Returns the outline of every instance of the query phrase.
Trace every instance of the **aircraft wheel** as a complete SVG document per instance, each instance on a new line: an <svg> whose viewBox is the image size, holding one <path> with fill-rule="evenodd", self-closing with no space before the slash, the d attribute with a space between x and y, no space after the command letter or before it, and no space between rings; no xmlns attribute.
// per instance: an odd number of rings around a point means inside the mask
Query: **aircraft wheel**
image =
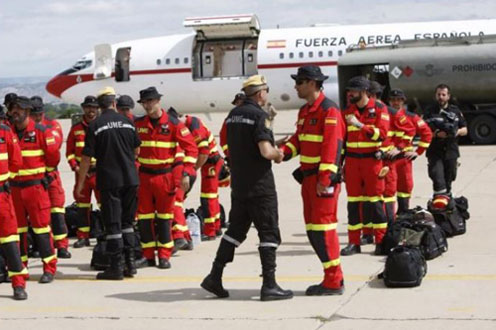
<svg viewBox="0 0 496 330"><path fill-rule="evenodd" d="M470 123L468 132L471 139L475 144L490 144L496 142L496 120L493 116L487 115L481 115L475 117Z"/></svg>

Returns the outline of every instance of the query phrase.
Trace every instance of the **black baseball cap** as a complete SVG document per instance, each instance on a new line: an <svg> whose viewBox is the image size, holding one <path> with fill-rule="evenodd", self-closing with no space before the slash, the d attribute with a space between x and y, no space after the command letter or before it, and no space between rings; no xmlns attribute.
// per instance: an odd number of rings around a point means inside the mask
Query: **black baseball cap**
<svg viewBox="0 0 496 330"><path fill-rule="evenodd" d="M389 93L389 98L393 98L391 97L397 98L401 98L406 99L406 96L404 92L400 89L392 89Z"/></svg>
<svg viewBox="0 0 496 330"><path fill-rule="evenodd" d="M44 112L44 106L43 99L39 96L34 96L30 99L32 104L32 108L33 106L31 113L40 113Z"/></svg>
<svg viewBox="0 0 496 330"><path fill-rule="evenodd" d="M13 105L17 105L22 109L33 109L33 106L31 101L28 97L22 96L18 96L9 104Z"/></svg>
<svg viewBox="0 0 496 330"><path fill-rule="evenodd" d="M133 109L135 105L135 104L132 98L128 95L121 95L117 100L117 108L122 109Z"/></svg>
<svg viewBox="0 0 496 330"><path fill-rule="evenodd" d="M368 79L363 76L355 76L349 80L345 90L362 91L368 91L370 87L370 83Z"/></svg>
<svg viewBox="0 0 496 330"><path fill-rule="evenodd" d="M83 103L81 103L81 107L89 106L94 107L99 107L96 97L89 95L85 97Z"/></svg>

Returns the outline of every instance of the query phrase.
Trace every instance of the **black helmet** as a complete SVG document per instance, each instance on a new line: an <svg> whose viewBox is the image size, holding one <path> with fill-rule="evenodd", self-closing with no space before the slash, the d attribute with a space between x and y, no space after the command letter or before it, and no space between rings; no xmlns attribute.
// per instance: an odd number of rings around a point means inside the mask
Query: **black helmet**
<svg viewBox="0 0 496 330"><path fill-rule="evenodd" d="M368 79L363 76L355 76L349 80L345 90L362 91L368 91L370 87L370 83Z"/></svg>

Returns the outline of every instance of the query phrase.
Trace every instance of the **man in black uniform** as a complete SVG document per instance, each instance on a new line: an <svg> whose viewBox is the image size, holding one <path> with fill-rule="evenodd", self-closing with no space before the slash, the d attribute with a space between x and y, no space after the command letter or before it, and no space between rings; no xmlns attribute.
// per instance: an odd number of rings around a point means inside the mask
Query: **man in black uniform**
<svg viewBox="0 0 496 330"><path fill-rule="evenodd" d="M294 297L292 291L281 289L275 281L276 256L276 250L281 241L278 220L277 197L271 161L279 163L283 160L283 153L274 146L274 140L267 114L262 109L266 102L269 89L263 76L256 75L247 79L243 84L243 90L247 97L241 105L233 109L229 114L225 122L227 126L227 143L229 152L231 171L231 210L229 216L229 226L221 241L210 273L201 284L202 288L222 298L228 297L229 293L222 287L222 273L226 263L233 261L235 248L239 246L245 240L252 221L257 229L260 242L259 249L263 273L263 284L260 297L261 301L287 299Z"/></svg>
<svg viewBox="0 0 496 330"><path fill-rule="evenodd" d="M458 107L449 103L451 95L449 85L441 84L436 87L435 94L437 102L438 103L426 109L423 116L424 121L428 123L433 133L433 139L426 153L428 160L428 170L429 176L433 182L434 196L439 195L451 195L452 181L456 180L457 160L460 155L458 146L457 137L467 135L466 121Z"/></svg>
<svg viewBox="0 0 496 330"><path fill-rule="evenodd" d="M133 227L133 223L136 212L136 194L139 181L135 165L135 158L139 151L140 141L132 121L116 112L115 91L110 86L99 92L98 101L99 106L102 110L102 115L90 123L85 139L85 145L79 173L79 179L76 194L80 195L86 175L89 169L91 156L96 159L97 188L101 193L102 215L105 227L108 254L110 259L110 266L103 272L97 274L97 279L122 280L124 275L131 278L136 272L134 256L135 237ZM125 271L122 261L122 252L124 252L125 262Z"/></svg>

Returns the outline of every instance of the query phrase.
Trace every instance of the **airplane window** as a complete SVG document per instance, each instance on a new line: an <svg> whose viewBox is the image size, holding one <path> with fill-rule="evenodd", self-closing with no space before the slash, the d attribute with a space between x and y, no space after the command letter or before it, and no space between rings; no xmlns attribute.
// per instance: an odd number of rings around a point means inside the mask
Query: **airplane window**
<svg viewBox="0 0 496 330"><path fill-rule="evenodd" d="M170 59L168 58L165 60L165 64L168 65L170 64Z"/></svg>
<svg viewBox="0 0 496 330"><path fill-rule="evenodd" d="M161 65L161 59L157 59L156 63L158 64L156 65Z"/></svg>
<svg viewBox="0 0 496 330"><path fill-rule="evenodd" d="M323 52L321 51L318 52L318 57L323 57Z"/></svg>
<svg viewBox="0 0 496 330"><path fill-rule="evenodd" d="M328 56L331 57L333 56L333 51L328 51Z"/></svg>
<svg viewBox="0 0 496 330"><path fill-rule="evenodd" d="M92 64L92 60L78 60L73 66L74 69L78 70L82 70L91 66Z"/></svg>
<svg viewBox="0 0 496 330"><path fill-rule="evenodd" d="M343 53L342 50L339 50L338 52L338 56L342 56Z"/></svg>
<svg viewBox="0 0 496 330"><path fill-rule="evenodd" d="M303 52L299 52L299 57L302 58L304 57L304 53Z"/></svg>
<svg viewBox="0 0 496 330"><path fill-rule="evenodd" d="M308 54L309 58L313 58L313 53L311 50Z"/></svg>
<svg viewBox="0 0 496 330"><path fill-rule="evenodd" d="M294 58L294 55L292 51L291 53L290 51L289 56L290 59Z"/></svg>
<svg viewBox="0 0 496 330"><path fill-rule="evenodd" d="M284 59L284 53L280 53L279 55L280 59Z"/></svg>
<svg viewBox="0 0 496 330"><path fill-rule="evenodd" d="M184 59L184 64L188 64L189 60L188 56L187 58L186 56Z"/></svg>
<svg viewBox="0 0 496 330"><path fill-rule="evenodd" d="M180 59L179 58L175 58L175 64L179 64L180 63Z"/></svg>

